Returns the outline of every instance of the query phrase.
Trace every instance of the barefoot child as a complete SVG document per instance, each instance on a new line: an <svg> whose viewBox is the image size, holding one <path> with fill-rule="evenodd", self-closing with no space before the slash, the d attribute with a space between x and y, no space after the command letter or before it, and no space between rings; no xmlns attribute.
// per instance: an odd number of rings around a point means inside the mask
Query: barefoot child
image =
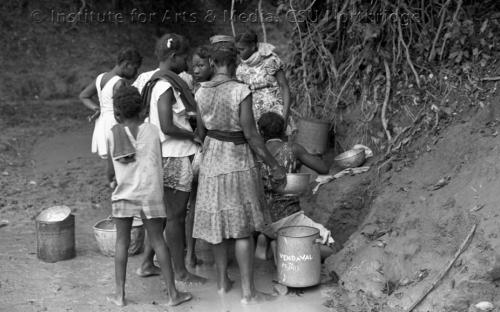
<svg viewBox="0 0 500 312"><path fill-rule="evenodd" d="M108 135L109 154L108 161L108 178L112 187L116 178L116 184L112 196L112 215L116 224L117 234L115 253L115 270L116 288L115 293L107 297L108 301L121 306L125 305L125 288L126 270L131 229L133 217L141 217L153 248L156 253L167 288L167 305L174 306L191 299L191 294L180 292L176 289L174 279L170 257L170 252L165 243L163 236L163 225L166 215L163 200L161 150L160 140L156 126L148 123L144 123L141 117L142 105L141 97L136 88L124 86L117 91L114 97L115 110L120 119L121 123L114 126Z"/></svg>
<svg viewBox="0 0 500 312"><path fill-rule="evenodd" d="M157 126L162 145L162 157L164 177L163 184L165 205L167 213L166 236L168 246L172 253L175 280L189 286L205 284L206 279L191 273L187 270L184 257L185 243L185 226L187 206L194 178L192 164L193 156L199 151L200 146L195 140L195 134L188 120L188 111L196 111L196 104L188 85L177 75L187 69L186 59L188 55L189 46L186 38L176 34L166 34L158 40L156 47L156 53L159 63L159 70L154 73L142 91L143 98L149 107L149 122ZM153 264L154 253L147 249L145 253L145 260L136 273L141 276L155 275L155 268Z"/></svg>
<svg viewBox="0 0 500 312"><path fill-rule="evenodd" d="M330 231L320 224L315 222L306 216L300 207L298 196L285 196L275 192L276 186L270 183L270 175L269 168L265 166L263 176L265 181L266 195L269 205L270 218L272 223L268 224L259 236L256 251L256 257L264 260L268 258L268 242L271 238L271 249L275 256L275 241L278 230L283 227L288 226L308 226L317 228L320 232L323 244L333 244ZM324 174L328 173L328 168L322 159L310 154L300 145L296 143L289 143L283 140L285 133L285 122L283 117L273 112L263 113L258 122L259 130L266 141L266 146L279 163L287 169L287 172L295 172L297 160L320 173Z"/></svg>
<svg viewBox="0 0 500 312"><path fill-rule="evenodd" d="M192 236L193 231L194 213L197 190L197 172L194 172L194 179L193 186L189 201L187 218L186 223L186 243L187 247L186 258L186 266L193 268L198 264L202 264L202 261L196 258L195 251L195 245L196 241ZM200 87L201 82L209 81L211 78L213 73L209 61L209 46L200 46L194 51L192 59L192 66L194 81L194 90L195 94Z"/></svg>
<svg viewBox="0 0 500 312"><path fill-rule="evenodd" d="M116 64L112 70L108 72L102 73L80 93L79 97L84 105L95 112L94 116L100 115L96 121L92 139L92 153L96 153L103 159L107 158L106 136L108 132L117 122L114 115L113 104L113 96L116 92L125 82L123 79L132 79L137 73L138 68L141 66L142 58L140 54L134 49L129 48L119 52ZM95 103L91 98L98 95L99 105Z"/></svg>

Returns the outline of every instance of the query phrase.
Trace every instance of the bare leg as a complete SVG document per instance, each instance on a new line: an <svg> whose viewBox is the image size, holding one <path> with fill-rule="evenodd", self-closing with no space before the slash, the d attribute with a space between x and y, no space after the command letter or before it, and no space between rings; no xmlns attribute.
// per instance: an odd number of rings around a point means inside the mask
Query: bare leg
<svg viewBox="0 0 500 312"><path fill-rule="evenodd" d="M130 236L133 218L114 218L117 232L115 250L115 284L116 282L115 293L107 296L108 301L119 306L125 306L125 293L126 271L128 256L128 249L130 245Z"/></svg>
<svg viewBox="0 0 500 312"><path fill-rule="evenodd" d="M283 296L287 294L288 292L288 287L279 283L278 281L279 279L276 275L274 279L273 277L273 289L276 294ZM277 254L276 249L277 251L277 245L276 240L271 240L270 244L269 253L272 253L271 257L273 257L274 263L277 268L278 265L277 258ZM276 274L277 276L277 271Z"/></svg>
<svg viewBox="0 0 500 312"><path fill-rule="evenodd" d="M168 301L166 305L175 306L192 299L191 293L186 293L180 292L176 289L173 270L172 269L172 264L169 249L168 249L163 236L163 219L159 218L155 218L153 219L143 219L147 232L150 238L150 242L153 249L157 256L158 261L160 265L161 271L166 284Z"/></svg>
<svg viewBox="0 0 500 312"><path fill-rule="evenodd" d="M185 224L187 205L190 193L176 190L169 188L165 188L164 197L167 207L167 219L166 234L168 246L172 253L173 267L176 280L187 284L187 286L197 285L201 285L207 282L205 278L190 273L186 268L184 260L185 236Z"/></svg>
<svg viewBox="0 0 500 312"><path fill-rule="evenodd" d="M257 303L263 301L271 300L273 297L272 295L266 294L256 291L254 281L253 271L254 249L254 244L253 237L246 237L248 238L236 239L235 250L236 257L239 267L241 276L242 290L242 298L241 302L244 304L250 304Z"/></svg>
<svg viewBox="0 0 500 312"><path fill-rule="evenodd" d="M193 188L190 194L189 201L188 203L189 207L186 220L186 249L187 249L185 261L187 267L194 268L198 264L202 264L201 260L197 259L195 253L195 249L196 239L192 237L193 232L194 218L194 211L196 202L197 188L197 183L193 183Z"/></svg>
<svg viewBox="0 0 500 312"><path fill-rule="evenodd" d="M155 253L151 245L149 235L146 233L145 247L144 252L144 257L140 267L136 270L136 274L141 277L146 277L153 276L161 274L161 270L154 263L154 257ZM163 226L163 230L166 224L166 220L162 218Z"/></svg>
<svg viewBox="0 0 500 312"><path fill-rule="evenodd" d="M271 252L272 252L275 265L276 266L278 265L277 258L277 245L276 240L272 240L270 244L271 248Z"/></svg>
<svg viewBox="0 0 500 312"><path fill-rule="evenodd" d="M260 233L257 239L257 245L255 251L255 257L258 259L263 260L267 260L268 241L267 237L264 234Z"/></svg>
<svg viewBox="0 0 500 312"><path fill-rule="evenodd" d="M232 287L233 282L229 279L227 271L228 263L227 249L227 245L228 241L224 240L221 244L215 244L211 245L215 260L217 271L217 283L218 293L223 294L229 292Z"/></svg>

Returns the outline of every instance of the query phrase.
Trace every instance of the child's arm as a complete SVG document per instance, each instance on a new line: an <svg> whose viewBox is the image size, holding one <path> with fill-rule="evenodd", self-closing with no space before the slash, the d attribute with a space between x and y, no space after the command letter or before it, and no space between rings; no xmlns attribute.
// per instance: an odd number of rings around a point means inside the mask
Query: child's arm
<svg viewBox="0 0 500 312"><path fill-rule="evenodd" d="M196 113L197 111L196 119L197 123L196 132L197 137L199 138L201 142L198 142L202 144L204 142L206 134L206 129L203 122L201 115L201 114L198 103L196 106Z"/></svg>
<svg viewBox="0 0 500 312"><path fill-rule="evenodd" d="M240 123L246 139L251 148L271 169L271 175L273 179L278 181L286 179L286 172L284 168L280 166L276 159L272 155L267 148L262 137L260 135L257 130L252 107L252 94L250 94L240 103Z"/></svg>
<svg viewBox="0 0 500 312"><path fill-rule="evenodd" d="M283 98L283 116L285 120L285 128L288 123L289 113L290 115L291 98L290 89L285 74L283 70L278 70L275 74L276 79L280 89L280 92Z"/></svg>
<svg viewBox="0 0 500 312"><path fill-rule="evenodd" d="M194 140L194 133L190 131L180 128L175 125L173 121L173 106L176 101L171 87L166 92L161 95L158 101L158 113L160 124L161 130L164 134L175 137L179 139L187 139Z"/></svg>
<svg viewBox="0 0 500 312"><path fill-rule="evenodd" d="M303 147L299 144L295 143L292 146L292 150L296 158L308 167L316 171L321 174L327 174L329 171L329 169L324 161L320 158L316 156L311 154Z"/></svg>
<svg viewBox="0 0 500 312"><path fill-rule="evenodd" d="M113 188L111 185L112 182L113 184L115 177L115 173L113 164L112 159L112 155L109 146L109 141L108 143L108 148L107 167L107 177L111 187Z"/></svg>
<svg viewBox="0 0 500 312"><path fill-rule="evenodd" d="M95 80L91 83L80 93L79 98L85 106L92 110L97 111L100 109L99 105L95 103L92 99L93 96L97 95L96 81Z"/></svg>
<svg viewBox="0 0 500 312"><path fill-rule="evenodd" d="M122 86L126 85L126 82L122 79L121 79L117 81L113 87L113 98L116 93ZM119 115L117 111L118 110L114 110L114 115L115 119L118 123L122 123L122 120L121 120ZM113 101L113 105L114 107L114 103Z"/></svg>

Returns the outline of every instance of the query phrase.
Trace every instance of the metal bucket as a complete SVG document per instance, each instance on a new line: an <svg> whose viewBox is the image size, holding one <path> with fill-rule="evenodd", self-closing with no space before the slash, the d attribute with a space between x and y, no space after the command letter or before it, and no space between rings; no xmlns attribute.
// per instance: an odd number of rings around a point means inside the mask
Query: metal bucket
<svg viewBox="0 0 500 312"><path fill-rule="evenodd" d="M308 287L316 285L320 283L321 264L319 240L319 230L311 227L303 226L290 226L282 228L278 231L277 246L277 263L278 279L279 283L291 287Z"/></svg>
<svg viewBox="0 0 500 312"><path fill-rule="evenodd" d="M314 154L323 154L327 151L328 147L328 139L330 127L330 123L324 121L308 119L300 119L297 126L298 130L296 138L296 142L304 147L309 153Z"/></svg>
<svg viewBox="0 0 500 312"><path fill-rule="evenodd" d="M63 206L57 206L46 209L37 216L36 221L37 256L41 260L52 263L73 258L76 256L75 247L75 217L71 214L71 210L67 207Z"/></svg>

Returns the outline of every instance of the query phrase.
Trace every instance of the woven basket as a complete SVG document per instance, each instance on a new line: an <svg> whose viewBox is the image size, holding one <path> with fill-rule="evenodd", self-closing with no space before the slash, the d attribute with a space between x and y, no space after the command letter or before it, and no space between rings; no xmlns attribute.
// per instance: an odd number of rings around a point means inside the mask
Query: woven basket
<svg viewBox="0 0 500 312"><path fill-rule="evenodd" d="M116 235L116 227L112 219L108 218L100 221L95 224L93 228L95 237L100 251L103 255L107 256L114 257L115 253ZM144 228L141 219L134 219L131 232L131 239L130 246L128 252L129 255L134 255L143 252L145 233Z"/></svg>

